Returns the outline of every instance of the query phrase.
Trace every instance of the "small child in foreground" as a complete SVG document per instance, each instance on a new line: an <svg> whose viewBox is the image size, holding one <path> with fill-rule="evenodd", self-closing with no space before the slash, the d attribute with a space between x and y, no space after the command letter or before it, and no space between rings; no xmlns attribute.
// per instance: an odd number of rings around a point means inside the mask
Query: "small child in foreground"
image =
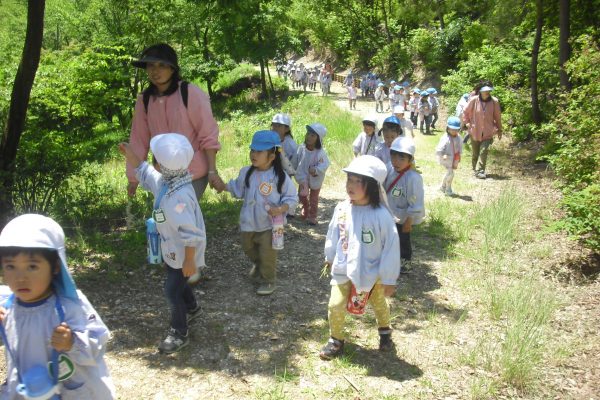
<svg viewBox="0 0 600 400"><path fill-rule="evenodd" d="M199 316L201 309L188 280L197 270L205 265L206 232L203 217L191 183L192 177L188 170L194 152L190 143L185 136L175 133L168 133L154 136L150 142L150 148L159 165L160 172L136 155L127 143L121 143L119 149L136 172L136 177L142 186L153 193L156 200L153 214L161 240L161 251L167 277L164 288L165 294L170 306L170 325L166 338L158 345L159 352L167 354L175 352L188 345L188 326L191 321Z"/></svg>
<svg viewBox="0 0 600 400"><path fill-rule="evenodd" d="M336 206L327 234L325 246L325 262L331 270L331 291L328 309L328 317L331 337L319 353L320 359L329 360L343 353L345 338L344 330L346 310L349 299L353 303L355 297L368 298L368 302L373 306L380 336L379 351L391 351L394 346L391 338L390 315L390 307L386 299L394 294L397 280L400 272L400 252L398 235L392 215L385 205L385 198L381 186L386 176L386 167L380 160L373 156L366 155L355 158L344 170L347 174L346 191L349 198Z"/></svg>
<svg viewBox="0 0 600 400"><path fill-rule="evenodd" d="M103 400L115 398L115 390L104 360L104 356L110 333L98 314L83 293L78 290L68 270L63 230L53 219L36 214L27 214L15 218L7 224L0 234L0 262L4 282L9 286L0 286L0 296L2 303L0 310L0 327L7 361L6 380L0 388L0 399L49 398Z"/></svg>

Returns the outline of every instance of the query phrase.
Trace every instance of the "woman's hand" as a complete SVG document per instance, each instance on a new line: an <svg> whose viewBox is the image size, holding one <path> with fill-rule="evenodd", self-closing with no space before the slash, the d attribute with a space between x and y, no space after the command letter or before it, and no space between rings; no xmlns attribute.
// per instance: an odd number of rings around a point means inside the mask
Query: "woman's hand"
<svg viewBox="0 0 600 400"><path fill-rule="evenodd" d="M54 349L59 352L63 352L70 351L73 345L73 337L72 332L67 323L63 322L58 326L57 326L53 332L51 339L51 344Z"/></svg>

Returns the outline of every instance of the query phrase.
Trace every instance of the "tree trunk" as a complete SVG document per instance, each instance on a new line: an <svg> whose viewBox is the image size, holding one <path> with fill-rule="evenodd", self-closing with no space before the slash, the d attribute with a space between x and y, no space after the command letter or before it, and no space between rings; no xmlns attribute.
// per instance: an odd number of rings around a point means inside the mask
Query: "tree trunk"
<svg viewBox="0 0 600 400"><path fill-rule="evenodd" d="M45 0L28 0L28 6L26 36L20 63L14 81L9 111L5 129L2 135L0 143L0 226L4 225L5 219L11 215L13 211L12 192L14 184L14 165L21 136L25 125L26 115L32 87L39 63L43 36L43 28L45 4Z"/></svg>
<svg viewBox="0 0 600 400"><path fill-rule="evenodd" d="M264 60L261 55L259 61L261 73L261 86L262 94L264 98L270 97L268 90L267 91L265 72L265 64Z"/></svg>
<svg viewBox="0 0 600 400"><path fill-rule="evenodd" d="M208 39L209 25L207 24L203 33L203 57L206 62L210 62L211 59L208 44ZM206 78L207 89L209 97L211 98L215 97L213 95L212 82L212 78L209 73Z"/></svg>
<svg viewBox="0 0 600 400"><path fill-rule="evenodd" d="M539 104L538 91L538 81L537 77L538 57L542 35L543 23L543 0L536 0L536 30L532 49L531 68L530 77L531 85L532 115L533 121L538 127L542 121L542 117Z"/></svg>
<svg viewBox="0 0 600 400"><path fill-rule="evenodd" d="M438 18L440 22L440 28L441 30L445 30L444 12L443 7L443 0L438 0L437 9Z"/></svg>
<svg viewBox="0 0 600 400"><path fill-rule="evenodd" d="M571 91L571 84L567 73L565 67L566 62L569 60L571 53L571 48L569 43L570 33L570 0L559 0L559 54L560 76L560 82L562 87L568 91Z"/></svg>
<svg viewBox="0 0 600 400"><path fill-rule="evenodd" d="M382 8L384 23L384 31L385 29L386 39L388 44L392 42L392 40L388 25L388 14L386 9L385 0L381 0L381 4Z"/></svg>
<svg viewBox="0 0 600 400"><path fill-rule="evenodd" d="M271 93L274 93L274 87L270 73L269 68L269 60L266 60L266 70L269 81Z"/></svg>

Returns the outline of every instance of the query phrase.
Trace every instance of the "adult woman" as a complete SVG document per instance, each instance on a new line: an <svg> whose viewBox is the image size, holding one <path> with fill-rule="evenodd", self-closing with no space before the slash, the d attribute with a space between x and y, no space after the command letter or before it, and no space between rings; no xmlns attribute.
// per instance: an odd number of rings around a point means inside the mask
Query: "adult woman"
<svg viewBox="0 0 600 400"><path fill-rule="evenodd" d="M463 120L468 129L471 140L472 156L472 167L476 177L482 179L486 178L485 170L486 166L489 147L493 142L493 138L497 135L500 140L502 136L502 127L500 106L497 98L491 96L492 87L487 85L480 88L478 95L471 97L463 113Z"/></svg>
<svg viewBox="0 0 600 400"><path fill-rule="evenodd" d="M183 82L180 76L176 53L172 47L162 42L146 48L142 53L140 59L132 62L133 66L145 69L151 85L137 97L130 137L130 146L140 159L147 159L150 138L162 133L180 133L188 138L195 152L189 168L195 193L198 199L202 197L208 183L212 186L220 180L216 167L216 154L220 147L218 139L218 126L213 116L209 97L195 85ZM132 167L127 164L128 193L131 197L135 194L138 184Z"/></svg>

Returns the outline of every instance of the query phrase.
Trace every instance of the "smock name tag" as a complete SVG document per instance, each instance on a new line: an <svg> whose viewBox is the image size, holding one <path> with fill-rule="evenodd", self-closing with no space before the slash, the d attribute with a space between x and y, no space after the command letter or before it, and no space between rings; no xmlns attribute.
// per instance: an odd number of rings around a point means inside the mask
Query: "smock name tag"
<svg viewBox="0 0 600 400"><path fill-rule="evenodd" d="M402 192L398 187L394 187L391 193L392 195L392 196L396 197L400 197L402 193Z"/></svg>
<svg viewBox="0 0 600 400"><path fill-rule="evenodd" d="M61 353L58 357L58 381L63 381L68 379L75 373L75 368L74 364L67 355ZM48 368L51 376L52 374L52 361L48 361Z"/></svg>
<svg viewBox="0 0 600 400"><path fill-rule="evenodd" d="M373 243L374 239L374 235L372 231L370 230L363 230L362 233L362 242L366 244L370 244Z"/></svg>
<svg viewBox="0 0 600 400"><path fill-rule="evenodd" d="M161 209L157 209L153 211L153 217L157 223L163 223L166 221L166 217L163 210Z"/></svg>
<svg viewBox="0 0 600 400"><path fill-rule="evenodd" d="M272 191L272 185L266 182L262 182L259 186L259 190L262 195L264 196L268 196Z"/></svg>

